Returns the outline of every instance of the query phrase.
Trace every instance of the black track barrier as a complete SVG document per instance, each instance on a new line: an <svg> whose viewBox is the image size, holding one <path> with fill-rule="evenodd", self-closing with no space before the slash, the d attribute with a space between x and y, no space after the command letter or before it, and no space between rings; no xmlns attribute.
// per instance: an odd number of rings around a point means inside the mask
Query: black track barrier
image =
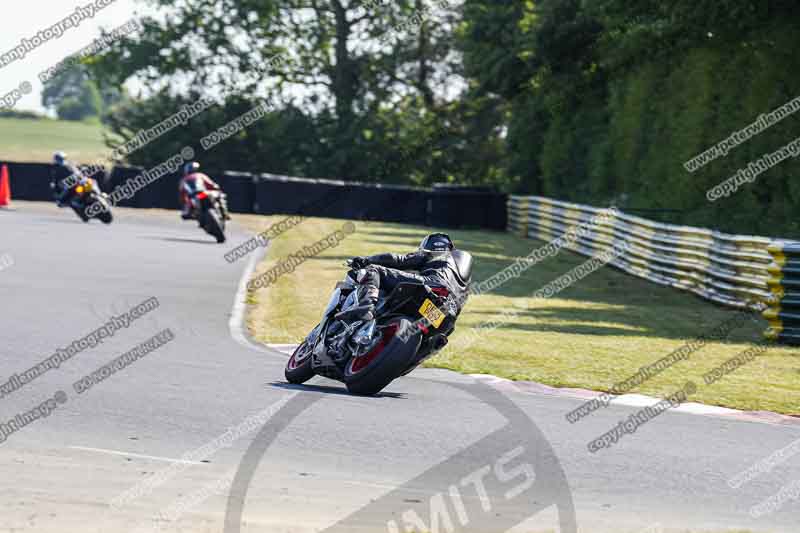
<svg viewBox="0 0 800 533"><path fill-rule="evenodd" d="M251 173L242 172L226 171L222 175L215 179L226 193L229 210L234 213L241 213L243 214L254 213L256 188L255 183L255 178Z"/></svg>
<svg viewBox="0 0 800 533"><path fill-rule="evenodd" d="M303 178L233 171L225 171L211 176L226 191L230 211L237 213L280 214L298 214L336 218L357 219L425 225L447 228L482 228L504 230L507 223L507 196L493 191L486 187L437 184L430 188ZM9 168L12 198L34 201L52 201L50 183L55 168L52 164L7 162ZM177 209L180 172L164 176L138 190L129 198L119 198L115 205L122 207ZM142 172L143 168L128 166L116 166L108 173L101 171L94 175L104 192L111 193Z"/></svg>
<svg viewBox="0 0 800 533"><path fill-rule="evenodd" d="M31 201L53 201L53 196L50 184L55 169L54 165L42 163L24 163L0 161L0 166L7 163L9 172L9 183L11 190L12 201L15 199Z"/></svg>

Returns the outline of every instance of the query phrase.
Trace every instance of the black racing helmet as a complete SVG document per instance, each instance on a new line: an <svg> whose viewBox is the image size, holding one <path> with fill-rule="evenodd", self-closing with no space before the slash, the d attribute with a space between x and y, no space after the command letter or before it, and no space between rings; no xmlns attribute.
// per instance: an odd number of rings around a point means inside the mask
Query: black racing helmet
<svg viewBox="0 0 800 533"><path fill-rule="evenodd" d="M433 233L426 236L421 242L419 246L420 251L430 252L451 251L455 248L452 239L446 233Z"/></svg>
<svg viewBox="0 0 800 533"><path fill-rule="evenodd" d="M54 153L53 158L53 163L57 165L63 165L65 162L67 157L65 153L61 151L59 151Z"/></svg>

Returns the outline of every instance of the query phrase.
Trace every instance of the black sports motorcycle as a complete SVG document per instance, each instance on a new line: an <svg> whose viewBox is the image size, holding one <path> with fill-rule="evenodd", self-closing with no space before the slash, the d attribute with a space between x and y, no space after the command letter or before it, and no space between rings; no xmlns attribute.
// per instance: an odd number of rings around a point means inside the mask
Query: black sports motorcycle
<svg viewBox="0 0 800 533"><path fill-rule="evenodd" d="M335 288L321 321L295 350L287 362L285 376L290 383L301 384L317 374L343 382L351 393L369 395L376 394L398 377L407 374L446 345L465 301L460 303L444 288L430 288L420 283L400 283L388 294L382 290L373 317L352 319L353 311L360 306L358 286L349 273ZM468 252L457 250L452 253L456 261L459 277L466 293L471 279L472 257ZM351 273L355 272L352 262L348 261Z"/></svg>

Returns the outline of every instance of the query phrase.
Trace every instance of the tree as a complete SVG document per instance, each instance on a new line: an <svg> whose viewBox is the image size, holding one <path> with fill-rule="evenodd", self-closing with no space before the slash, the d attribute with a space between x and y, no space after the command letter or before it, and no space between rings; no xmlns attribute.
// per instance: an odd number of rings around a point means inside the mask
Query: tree
<svg viewBox="0 0 800 533"><path fill-rule="evenodd" d="M292 105L314 120L316 130L327 150L315 164L325 169L328 177L368 179L394 147L397 121L387 119L386 109L422 98L424 106L420 113L432 113L445 99L445 95L454 85L447 71L459 62L452 54L451 32L458 22L458 11L445 1L399 0L389 2L385 0L221 0L213 3L205 0L156 0L165 16L159 20L142 20L144 30L138 38L120 39L109 52L92 63L96 78L111 86L119 86L134 75L144 79L148 87L168 89L178 86L189 87L203 95L218 95L223 88L254 99L269 96L285 106Z"/></svg>
<svg viewBox="0 0 800 533"><path fill-rule="evenodd" d="M42 103L44 107L55 111L58 117L63 120L79 121L89 117L96 117L101 114L103 107L103 100L96 84L89 78L87 70L81 66L76 66L57 73L54 77L45 82L42 97Z"/></svg>

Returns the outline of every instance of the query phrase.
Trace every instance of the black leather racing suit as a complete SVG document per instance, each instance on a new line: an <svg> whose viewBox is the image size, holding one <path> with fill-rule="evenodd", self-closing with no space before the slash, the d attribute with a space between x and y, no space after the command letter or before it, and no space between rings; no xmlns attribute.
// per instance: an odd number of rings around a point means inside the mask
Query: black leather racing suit
<svg viewBox="0 0 800 533"><path fill-rule="evenodd" d="M363 273L357 281L364 286L367 296L376 300L380 288L391 292L399 282L420 282L432 288L437 287L444 287L448 289L460 308L465 301L467 289L462 286L459 279L456 263L450 252L431 252L418 251L403 255L388 253L376 255L365 258L368 264L365 268ZM406 271L415 270L418 274Z"/></svg>
<svg viewBox="0 0 800 533"><path fill-rule="evenodd" d="M51 181L55 198L61 205L69 205L71 199L74 194L74 186L82 180L83 175L79 168L75 165L66 161L60 165L56 165L51 173Z"/></svg>

